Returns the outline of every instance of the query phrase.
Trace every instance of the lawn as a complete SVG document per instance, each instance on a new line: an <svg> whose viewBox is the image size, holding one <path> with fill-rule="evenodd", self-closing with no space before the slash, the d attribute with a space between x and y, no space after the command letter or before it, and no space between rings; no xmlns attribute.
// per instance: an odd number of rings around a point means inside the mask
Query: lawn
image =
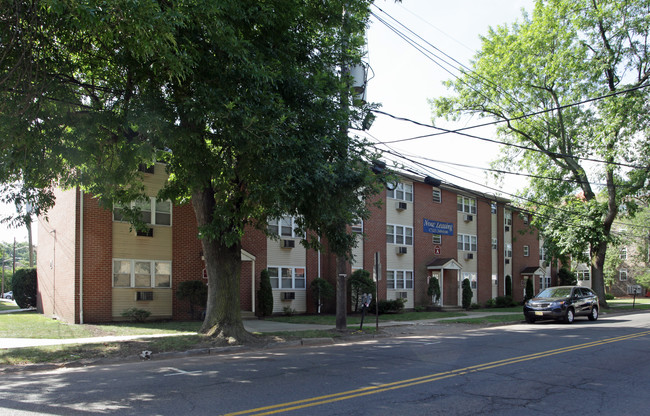
<svg viewBox="0 0 650 416"><path fill-rule="evenodd" d="M636 299L630 298L618 298L611 300L607 300L608 305L612 308L617 310L626 309L638 309L645 310L650 309L650 298L642 297L637 297Z"/></svg>

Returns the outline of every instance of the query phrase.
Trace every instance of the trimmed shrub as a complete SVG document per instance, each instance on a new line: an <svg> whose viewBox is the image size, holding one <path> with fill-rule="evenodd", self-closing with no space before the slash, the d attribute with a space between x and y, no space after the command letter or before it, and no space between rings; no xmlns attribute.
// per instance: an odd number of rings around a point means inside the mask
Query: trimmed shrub
<svg viewBox="0 0 650 416"><path fill-rule="evenodd" d="M147 310L135 308L131 308L126 310L120 314L124 317L127 317L132 319L136 321L137 322L145 322L147 318L151 315L151 312Z"/></svg>
<svg viewBox="0 0 650 416"><path fill-rule="evenodd" d="M615 296L614 295L610 293L606 293L605 295L605 299L608 300L614 300L615 298Z"/></svg>
<svg viewBox="0 0 650 416"><path fill-rule="evenodd" d="M12 278L13 295L17 305L21 308L36 307L37 291L37 273L35 268L26 268L24 269L20 269L16 271Z"/></svg>
<svg viewBox="0 0 650 416"><path fill-rule="evenodd" d="M207 286L202 280L194 280L192 281L184 281L179 284L176 295L179 300L183 300L187 299L189 302L190 310L189 312L192 319L201 319L201 308L205 308L207 303Z"/></svg>
<svg viewBox="0 0 650 416"><path fill-rule="evenodd" d="M429 281L428 289L427 290L427 294L432 300L432 304L437 304L440 298L441 293L440 286L438 279L438 278L431 277Z"/></svg>
<svg viewBox="0 0 650 416"><path fill-rule="evenodd" d="M512 297L513 296L500 296L495 299L495 303L497 308L506 307L516 306L517 305L514 301Z"/></svg>
<svg viewBox="0 0 650 416"><path fill-rule="evenodd" d="M512 297L512 279L510 275L506 275L505 282L505 286L506 296L508 296Z"/></svg>
<svg viewBox="0 0 650 416"><path fill-rule="evenodd" d="M269 274L267 269L263 269L261 273L260 289L258 292L259 310L260 317L271 316L273 312L273 293L270 280Z"/></svg>
<svg viewBox="0 0 650 416"><path fill-rule="evenodd" d="M462 282L462 307L467 310L470 310L473 294L473 290L472 292L470 280L466 278Z"/></svg>
<svg viewBox="0 0 650 416"><path fill-rule="evenodd" d="M533 282L532 278L528 278L526 281L525 291L524 302L528 300L533 298L535 294L534 293L534 289Z"/></svg>
<svg viewBox="0 0 650 416"><path fill-rule="evenodd" d="M485 308L494 308L496 305L496 300L493 298L489 299L488 299L485 304Z"/></svg>
<svg viewBox="0 0 650 416"><path fill-rule="evenodd" d="M375 284L370 276L370 274L367 270L360 269L352 273L349 279L349 285L351 296L351 302L354 308L354 312L358 312L363 294L369 293L375 296Z"/></svg>
<svg viewBox="0 0 650 416"><path fill-rule="evenodd" d="M378 303L378 313L380 314L395 313L399 313L404 309L405 301L402 297L397 299L389 300L380 300ZM374 299L370 307L371 312L375 308L374 303Z"/></svg>
<svg viewBox="0 0 650 416"><path fill-rule="evenodd" d="M333 299L335 295L335 290L333 285L325 279L319 277L311 282L310 287L318 313L322 312L320 307L324 306L325 301Z"/></svg>

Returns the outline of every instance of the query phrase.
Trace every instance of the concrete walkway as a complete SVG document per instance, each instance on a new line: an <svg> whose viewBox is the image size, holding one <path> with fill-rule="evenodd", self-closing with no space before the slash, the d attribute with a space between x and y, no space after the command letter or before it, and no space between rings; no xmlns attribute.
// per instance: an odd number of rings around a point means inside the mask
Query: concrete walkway
<svg viewBox="0 0 650 416"><path fill-rule="evenodd" d="M192 335L196 333L188 333L144 335L91 337L85 338L55 339L15 338L0 338L0 349L23 348L42 346L76 344L82 344L131 341L131 340L155 338L188 335ZM296 324L266 320L244 320L244 328L250 332L296 332L310 330L333 330L335 326L311 324ZM430 325L447 320L477 318L494 315L518 314L521 312L466 312L467 316L411 321L386 321L378 323L380 327ZM375 326L374 314L366 317L364 324L366 328ZM16 309L11 311L1 311L0 313L18 312ZM354 324L347 327L353 329L358 326Z"/></svg>

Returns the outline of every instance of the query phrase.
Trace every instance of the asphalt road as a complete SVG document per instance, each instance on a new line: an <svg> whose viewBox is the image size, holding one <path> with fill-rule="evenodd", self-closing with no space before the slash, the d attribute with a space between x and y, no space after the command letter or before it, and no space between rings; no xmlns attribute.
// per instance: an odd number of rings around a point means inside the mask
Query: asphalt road
<svg viewBox="0 0 650 416"><path fill-rule="evenodd" d="M286 348L215 356L204 356L23 373L5 374L0 381L0 415L212 415L229 414L346 415L543 415L567 413L596 415L649 414L650 364L650 313L605 316L594 323L579 317L573 325L545 323L464 330L456 326L435 325L425 328L396 328L394 336L352 344Z"/></svg>

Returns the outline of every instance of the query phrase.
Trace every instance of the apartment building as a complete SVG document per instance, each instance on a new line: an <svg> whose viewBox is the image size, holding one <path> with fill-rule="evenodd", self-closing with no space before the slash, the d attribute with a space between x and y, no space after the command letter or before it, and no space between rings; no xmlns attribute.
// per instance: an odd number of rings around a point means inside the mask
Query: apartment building
<svg viewBox="0 0 650 416"><path fill-rule="evenodd" d="M388 187L377 197L382 203L380 208L373 207L370 219L351 227L360 237L347 273L361 268L373 272L377 259L381 265L378 286L379 299L405 298L406 309L431 305L427 290L430 279L438 279L442 293L439 306L457 306L461 304L461 281L468 278L473 291L473 302L481 304L492 298L505 295L506 279L511 277L514 300L523 300L526 279L534 279L536 291L551 281L552 269L541 267L539 240L526 215L509 206L507 200L419 177L402 175L399 182ZM189 306L174 295L182 281L205 279L205 271L195 218L190 205L174 206L168 201L157 200L155 196L166 180L164 166L157 163L152 171L142 173L148 200L138 202L144 221L150 226L146 232L138 232L123 220L119 206L111 210L100 207L93 197L78 190L57 190L56 204L46 217L39 219L38 308L42 313L69 322L106 322L123 320L122 313L131 307L151 311L151 319L189 319ZM279 238L270 238L261 230L247 229L242 240L240 294L242 313L255 315L261 270L268 269L274 294L274 313L282 313L286 307L299 313L315 312L316 306L308 287L315 278L322 277L336 284L336 258L325 251L308 250L299 244L300 238L293 231L293 217L283 217L270 222L269 231Z"/></svg>

